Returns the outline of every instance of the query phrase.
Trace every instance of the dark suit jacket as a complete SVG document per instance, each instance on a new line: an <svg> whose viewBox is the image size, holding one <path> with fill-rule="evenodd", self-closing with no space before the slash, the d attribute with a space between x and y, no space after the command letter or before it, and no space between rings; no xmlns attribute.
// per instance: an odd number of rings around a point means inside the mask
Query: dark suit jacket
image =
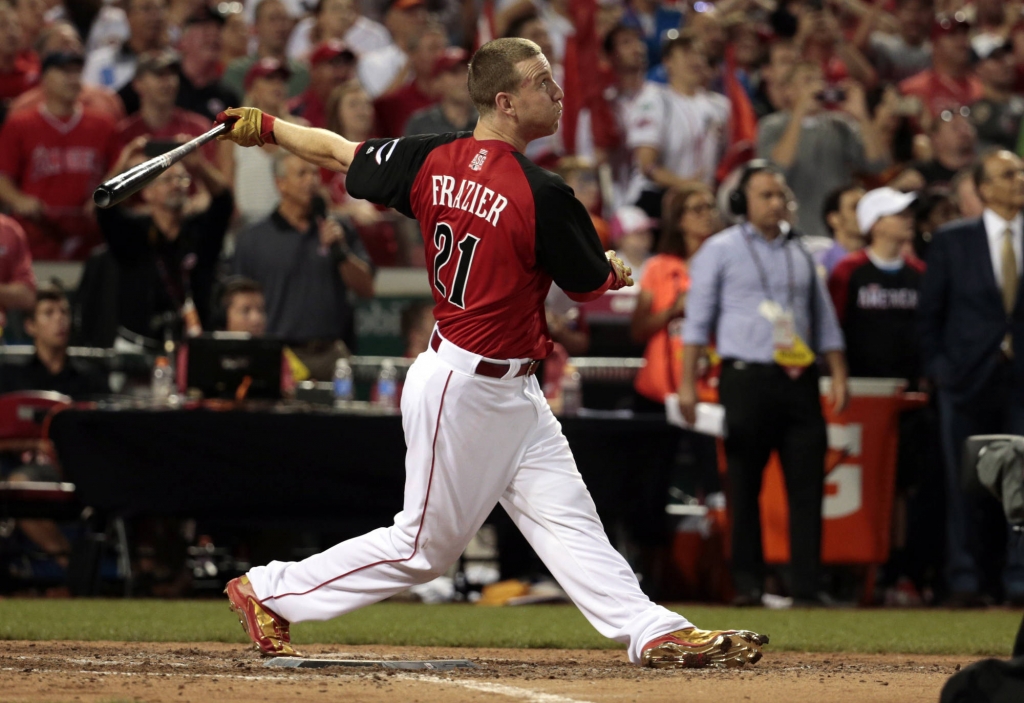
<svg viewBox="0 0 1024 703"><path fill-rule="evenodd" d="M1001 290L997 285L983 220L979 219L955 221L935 232L930 248L918 306L924 370L941 388L953 394L956 399L966 401L976 398L1000 362L1000 345L1006 333L1011 332L1015 351L1015 378L1024 379L1024 308L1019 287L1017 301L1012 317L1008 317L1004 309ZM1018 401L1024 401L1024 383L1018 383L1013 392Z"/></svg>

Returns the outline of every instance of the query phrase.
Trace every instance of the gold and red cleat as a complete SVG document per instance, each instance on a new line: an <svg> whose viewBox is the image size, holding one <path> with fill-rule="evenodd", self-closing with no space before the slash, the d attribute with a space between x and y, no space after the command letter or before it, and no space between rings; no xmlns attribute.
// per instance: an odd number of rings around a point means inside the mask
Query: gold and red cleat
<svg viewBox="0 0 1024 703"><path fill-rule="evenodd" d="M732 668L756 663L762 658L761 647L769 643L768 636L744 630L715 630L711 631L689 628L673 632L648 642L643 649L640 662L643 666L655 668L703 668L707 667Z"/></svg>
<svg viewBox="0 0 1024 703"><path fill-rule="evenodd" d="M259 602L247 576L243 575L228 582L224 592L228 597L231 610L236 613L243 628L262 655L269 656L302 656L290 643L290 622L263 606Z"/></svg>

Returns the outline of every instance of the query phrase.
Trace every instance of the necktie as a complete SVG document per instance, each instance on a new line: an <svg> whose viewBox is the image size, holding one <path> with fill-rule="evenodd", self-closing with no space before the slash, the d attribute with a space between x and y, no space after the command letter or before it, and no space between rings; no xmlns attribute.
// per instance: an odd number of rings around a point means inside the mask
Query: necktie
<svg viewBox="0 0 1024 703"><path fill-rule="evenodd" d="M1002 291L1004 307L1008 316L1012 314L1016 301L1019 279L1015 254L1013 244L1013 233L1009 227L1004 231L1001 257ZM1002 346L1007 356L1012 357L1013 351L1011 334L1007 333Z"/></svg>

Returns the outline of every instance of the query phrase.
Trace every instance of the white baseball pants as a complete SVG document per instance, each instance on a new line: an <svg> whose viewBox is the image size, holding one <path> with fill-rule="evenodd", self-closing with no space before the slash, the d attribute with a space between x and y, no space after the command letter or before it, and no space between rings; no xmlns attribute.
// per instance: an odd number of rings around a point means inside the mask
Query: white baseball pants
<svg viewBox="0 0 1024 703"><path fill-rule="evenodd" d="M513 377L522 364L512 359L509 373L501 380L473 374L480 357L443 340L437 352L426 350L411 366L403 391L401 405L407 447L404 504L393 525L344 542L300 562L273 562L247 572L255 592L264 605L292 622L330 619L383 599L444 573L457 559L499 501L564 590L600 634L627 645L630 660L638 664L644 644L662 634L692 626L685 618L651 602L641 590L628 563L610 544L557 420L553 417L535 376Z"/></svg>

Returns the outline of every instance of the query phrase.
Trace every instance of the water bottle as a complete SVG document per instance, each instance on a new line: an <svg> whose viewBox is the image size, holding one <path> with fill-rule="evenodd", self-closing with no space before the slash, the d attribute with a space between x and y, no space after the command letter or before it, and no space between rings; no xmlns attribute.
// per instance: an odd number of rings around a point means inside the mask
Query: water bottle
<svg viewBox="0 0 1024 703"><path fill-rule="evenodd" d="M394 410L398 408L397 379L397 370L394 363L391 359L384 359L381 363L380 369L376 384L376 395L375 404L379 407Z"/></svg>
<svg viewBox="0 0 1024 703"><path fill-rule="evenodd" d="M347 359L343 358L339 358L336 362L333 378L333 394L334 406L337 408L343 407L354 398L353 372Z"/></svg>
<svg viewBox="0 0 1024 703"><path fill-rule="evenodd" d="M580 374L576 367L572 364L566 364L563 369L562 384L562 414L568 417L572 417L577 415L582 405L582 387Z"/></svg>
<svg viewBox="0 0 1024 703"><path fill-rule="evenodd" d="M154 365L151 378L151 394L154 401L164 403L168 402L171 396L174 392L174 385L173 372L168 357L164 356L158 356Z"/></svg>

